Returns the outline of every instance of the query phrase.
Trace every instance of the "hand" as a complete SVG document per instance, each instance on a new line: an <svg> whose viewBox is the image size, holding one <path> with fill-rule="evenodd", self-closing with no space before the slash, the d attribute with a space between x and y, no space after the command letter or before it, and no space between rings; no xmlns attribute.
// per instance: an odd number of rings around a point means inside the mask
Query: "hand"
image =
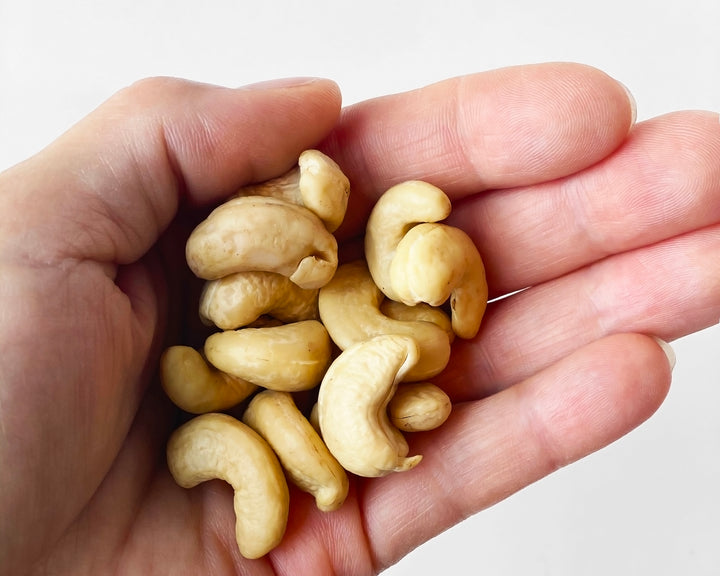
<svg viewBox="0 0 720 576"><path fill-rule="evenodd" d="M361 103L341 112L337 87L326 81L231 90L166 79L143 81L119 93L41 153L0 175L0 566L0 574L53 573L325 573L367 574L381 570L438 532L557 469L614 441L650 416L666 396L671 368L652 334L671 340L716 322L720 312L718 247L720 243L719 175L720 129L717 114L676 113L631 127L631 106L623 89L606 75L586 67L559 64L514 68L449 81L414 92ZM354 482L344 508L332 514L318 513L309 496L293 491L290 522L282 545L261 561L246 562L237 552L230 487L213 481L189 491L176 487L164 463L164 444L178 417L156 384L156 361L165 343L193 338L193 325L177 320L194 304L182 254L187 231L207 210L245 182L265 180L288 169L302 149L319 145L339 162L353 183L350 211L339 235L351 245L374 199L391 184L414 177L429 180L455 198L454 221L474 237L484 257L492 296L528 289L490 304L478 339L456 345L453 360L440 382L458 403L450 420L438 430L411 438L411 451L425 455L422 465L410 473Z"/></svg>

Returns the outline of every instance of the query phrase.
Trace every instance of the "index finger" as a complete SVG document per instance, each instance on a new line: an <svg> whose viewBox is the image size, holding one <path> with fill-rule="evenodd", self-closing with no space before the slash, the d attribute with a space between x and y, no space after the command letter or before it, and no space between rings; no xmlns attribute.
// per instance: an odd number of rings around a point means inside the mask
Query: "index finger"
<svg viewBox="0 0 720 576"><path fill-rule="evenodd" d="M390 186L404 180L422 179L438 186L455 199L481 190L533 184L565 176L586 168L613 152L625 138L635 119L634 103L623 85L595 68L571 63L550 63L505 68L447 80L411 92L381 97L345 108L337 126L323 144L323 149L340 164L352 182L353 191L343 233L347 235L359 232L375 199Z"/></svg>

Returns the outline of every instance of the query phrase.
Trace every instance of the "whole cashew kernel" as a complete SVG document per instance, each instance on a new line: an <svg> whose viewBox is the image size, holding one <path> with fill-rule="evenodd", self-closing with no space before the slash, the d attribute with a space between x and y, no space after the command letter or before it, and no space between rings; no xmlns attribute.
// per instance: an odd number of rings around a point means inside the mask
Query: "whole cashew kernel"
<svg viewBox="0 0 720 576"><path fill-rule="evenodd" d="M401 431L408 432L428 431L437 428L445 422L451 413L452 405L449 397L444 391L434 384L427 382L401 383L388 405L388 413L392 424Z"/></svg>
<svg viewBox="0 0 720 576"><path fill-rule="evenodd" d="M337 241L316 215L306 208L276 198L256 196L232 198L216 208L192 232L186 243L186 258L188 265L195 275L206 280L213 280L240 271L265 271L276 272L288 277L300 287L309 289L318 288L327 283L334 273L337 266Z"/></svg>
<svg viewBox="0 0 720 576"><path fill-rule="evenodd" d="M209 413L195 417L176 430L170 437L167 447L167 460L169 469L177 484L184 488L191 488L207 480L220 479L229 483L234 489L234 506L236 518L236 539L240 552L244 557L252 559L262 557L280 543L286 529L289 512L289 490L280 463L267 442L249 427L228 415L217 413Z"/></svg>
<svg viewBox="0 0 720 576"><path fill-rule="evenodd" d="M355 344L383 334L403 334L414 338L420 349L420 358L405 376L406 380L423 380L439 374L448 364L450 356L450 340L445 330L432 322L420 321L400 321L385 316L379 309L384 297L370 275L367 265L363 259L340 265L332 280L320 290L318 301L321 319L335 344L342 350Z"/></svg>
<svg viewBox="0 0 720 576"><path fill-rule="evenodd" d="M487 303L488 291L483 262L479 253L471 238L463 231L458 228L438 223L423 223L411 228L398 244L390 269L391 281L397 298L405 304L413 305L423 301L437 307L450 299L453 331L461 338L473 338L478 332Z"/></svg>
<svg viewBox="0 0 720 576"><path fill-rule="evenodd" d="M285 323L319 318L317 301L318 297L318 289L302 289L285 276L273 272L249 271L236 273L206 283L200 298L199 313L204 323L213 324L223 330L237 329L255 322L261 315L269 315Z"/></svg>
<svg viewBox="0 0 720 576"><path fill-rule="evenodd" d="M299 157L297 166L281 176L261 183L244 187L237 192L235 196L248 196L252 195L276 197L307 208L320 218L329 232L334 232L343 221L347 207L350 189L350 182L335 161L318 150L305 150Z"/></svg>
<svg viewBox="0 0 720 576"><path fill-rule="evenodd" d="M322 324L314 319L274 327L262 328L248 328L219 332L211 335L205 340L204 352L207 359L212 365L222 371L265 388L289 392L310 389L318 385L330 362L332 350L328 332Z"/></svg>
<svg viewBox="0 0 720 576"><path fill-rule="evenodd" d="M373 208L366 225L365 246L365 254L370 272L377 286L389 299L401 301L395 292L390 275L390 269L397 245L409 230L418 223L442 221L451 213L451 201L443 191L427 182L414 180L395 185L382 194Z"/></svg>
<svg viewBox="0 0 720 576"><path fill-rule="evenodd" d="M323 511L332 511L338 509L344 502L348 494L349 484L346 472L332 455L316 431L297 407L290 393L265 390L253 397L243 416L243 421L261 435L274 450L290 480L302 490L312 494L315 498L317 507Z"/></svg>
<svg viewBox="0 0 720 576"><path fill-rule="evenodd" d="M318 416L323 439L330 451L345 469L360 476L369 477L383 476L392 472L409 470L418 464L422 455L407 457L409 447L401 432L390 424L387 412L387 406L395 391L398 383L403 379L409 369L419 359L419 350L412 337L397 335L381 335L359 343L343 351L332 363L320 385L318 400Z"/></svg>
<svg viewBox="0 0 720 576"><path fill-rule="evenodd" d="M258 388L254 384L220 371L208 364L198 351L189 346L171 346L164 351L160 360L160 374L161 384L167 395L176 406L190 413L199 414L227 409L240 403L252 394Z"/></svg>

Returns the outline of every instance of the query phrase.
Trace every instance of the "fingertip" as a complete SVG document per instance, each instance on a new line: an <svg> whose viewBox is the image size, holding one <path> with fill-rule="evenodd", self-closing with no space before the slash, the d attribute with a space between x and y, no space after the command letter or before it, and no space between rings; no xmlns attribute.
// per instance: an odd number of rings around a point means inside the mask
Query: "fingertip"
<svg viewBox="0 0 720 576"><path fill-rule="evenodd" d="M342 105L342 94L339 85L334 81L330 79L321 77L285 77L260 81L238 87L235 90L239 92L262 92L267 93L274 92L287 93L299 93L308 92L313 94L313 98L335 109L338 116Z"/></svg>

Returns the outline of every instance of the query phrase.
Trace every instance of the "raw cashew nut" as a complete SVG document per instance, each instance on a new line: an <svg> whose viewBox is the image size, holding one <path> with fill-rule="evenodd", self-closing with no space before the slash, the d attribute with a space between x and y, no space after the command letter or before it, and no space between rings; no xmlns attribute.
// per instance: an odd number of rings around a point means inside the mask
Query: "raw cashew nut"
<svg viewBox="0 0 720 576"><path fill-rule="evenodd" d="M448 364L450 356L450 341L445 330L432 322L395 320L384 315L380 310L383 296L371 277L366 263L361 259L340 266L332 280L320 290L319 297L320 317L335 344L342 350L346 349L355 344L382 334L402 334L413 337L420 350L420 358L404 377L408 380L423 380L439 374Z"/></svg>
<svg viewBox="0 0 720 576"><path fill-rule="evenodd" d="M402 431L408 432L427 431L437 428L445 422L451 413L452 405L449 397L444 391L434 384L427 382L417 382L413 383L403 383L399 385L393 397L388 404L388 413L392 424Z"/></svg>
<svg viewBox="0 0 720 576"><path fill-rule="evenodd" d="M198 351L189 346L171 346L164 351L160 361L160 378L163 389L176 406L190 413L199 414L227 409L240 403L257 389L256 385L222 372L209 365Z"/></svg>
<svg viewBox="0 0 720 576"><path fill-rule="evenodd" d="M330 361L332 351L330 338L324 326L316 320L308 320L274 327L262 328L246 328L215 333L206 339L204 349L207 360L214 366L222 371L265 388L282 391L297 391L310 389L318 385Z"/></svg>
<svg viewBox="0 0 720 576"><path fill-rule="evenodd" d="M243 421L265 439L275 452L290 480L302 490L312 494L315 498L317 507L323 511L332 511L338 509L344 502L348 493L349 484L346 472L332 455L316 431L297 407L290 393L265 390L254 396L243 416Z"/></svg>
<svg viewBox="0 0 720 576"><path fill-rule="evenodd" d="M458 228L438 223L423 223L411 228L398 244L390 269L391 280L397 299L409 305L425 302L433 306L438 306L450 299L453 329L458 336L465 339L472 338L477 334L487 304L488 290L483 262L471 238L463 231Z"/></svg>
<svg viewBox="0 0 720 576"><path fill-rule="evenodd" d="M212 324L224 330L236 329L254 323L261 315L269 315L285 323L319 318L317 302L318 289L302 289L288 278L277 273L257 271L235 273L206 283L200 298L199 313L204 323Z"/></svg>
<svg viewBox="0 0 720 576"><path fill-rule="evenodd" d="M344 220L350 189L350 182L335 161L318 150L306 150L300 154L297 166L282 176L254 185L242 187L235 196L246 196L255 195L276 197L308 208L322 220L329 232L334 232Z"/></svg>
<svg viewBox="0 0 720 576"><path fill-rule="evenodd" d="M208 413L194 418L176 430L170 438L167 447L167 460L169 469L177 484L184 488L191 488L202 482L213 479L220 479L229 483L234 489L234 506L236 517L236 539L241 554L247 558L260 558L280 543L286 529L289 511L289 491L280 463L270 447L258 434L245 424L227 415L218 413Z"/></svg>
<svg viewBox="0 0 720 576"><path fill-rule="evenodd" d="M206 280L213 280L236 272L247 271L265 271L276 272L288 277L300 287L309 289L322 287L332 277L337 266L337 241L317 216L307 209L276 198L252 196L233 198L217 207L192 232L186 243L186 258L188 265L195 275Z"/></svg>
<svg viewBox="0 0 720 576"><path fill-rule="evenodd" d="M409 369L419 359L419 350L414 340L408 336L394 335L382 335L359 343L343 351L332 363L321 383L318 398L318 416L323 439L330 451L345 469L355 474L366 477L383 476L395 471L406 471L417 465L421 459L421 455L407 457L409 447L400 431L391 425L387 413L387 406L395 391L398 383L403 379Z"/></svg>
<svg viewBox="0 0 720 576"><path fill-rule="evenodd" d="M370 272L376 284L387 297L393 300L402 301L395 292L390 275L390 269L397 245L409 230L418 223L441 221L448 217L451 211L451 201L442 190L426 182L414 180L401 183L390 188L379 198L370 214L366 227L365 246L365 254Z"/></svg>

